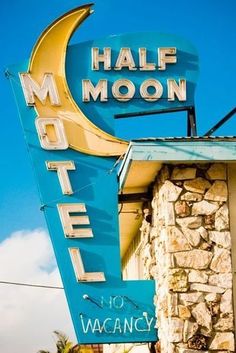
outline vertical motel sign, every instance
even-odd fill
[[[78,341],[82,343],[148,342],[156,340],[155,317],[153,302],[154,282],[142,280],[122,281],[118,221],[118,190],[117,175],[113,167],[117,159],[126,152],[128,143],[115,135],[114,128],[114,116],[119,114],[169,110],[193,106],[194,89],[197,77],[197,56],[195,50],[188,42],[175,36],[152,33],[127,34],[90,41],[67,47],[68,42],[73,32],[91,13],[91,5],[84,5],[64,15],[47,28],[36,43],[29,61],[12,69],[10,77],[19,108],[24,133],[37,179],[41,201],[65,290]],[[138,118],[136,124],[138,130]]]

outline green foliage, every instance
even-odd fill
[[[78,344],[74,345],[73,344],[65,334],[59,331],[54,331],[54,335],[55,334],[57,339],[56,343],[56,347],[57,349],[56,353],[78,353],[80,352],[80,348]],[[37,352],[40,353],[51,353],[51,352],[43,350],[41,350]]]

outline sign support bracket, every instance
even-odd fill
[[[203,135],[205,136],[209,136],[211,135],[225,123],[236,113],[236,107],[234,108],[223,118],[209,130]]]
[[[184,111],[187,111],[187,136],[189,137],[193,136],[197,136],[196,115],[194,106],[189,106],[187,107],[180,107],[165,109],[153,110],[136,112],[134,113],[127,113],[117,114],[113,117],[116,119],[126,118],[135,117],[145,116],[159,114],[172,113]]]

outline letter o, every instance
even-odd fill
[[[124,305],[124,300],[122,296],[117,296],[113,297],[113,307],[116,309],[121,309]]]
[[[135,93],[135,86],[132,81],[131,81],[127,79],[122,79],[115,81],[112,87],[112,93],[115,98],[119,101],[128,101],[133,98],[133,97]],[[128,91],[127,93],[121,93],[120,90],[121,87],[125,87],[129,90]]]
[[[140,87],[140,94],[141,96],[144,100],[152,102],[157,100],[162,96],[163,92],[163,87],[161,83],[157,80],[153,79],[148,79],[143,82]],[[149,93],[148,90],[149,87],[154,87],[155,91],[153,94]]]
[[[65,132],[63,123],[62,122],[59,118],[42,118],[38,117],[35,122],[36,127],[38,134],[41,147],[46,150],[66,150],[68,147],[68,143]]]

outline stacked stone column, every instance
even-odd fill
[[[143,256],[146,272],[145,278],[154,278],[156,282],[156,294],[155,299],[157,322],[161,353],[197,353],[210,352],[218,353],[235,352],[232,293],[231,237],[229,227],[228,197],[226,169],[225,164],[214,164],[182,165],[164,165],[157,177],[155,184],[151,210],[152,218],[150,225],[150,216],[143,221],[142,232],[144,249]]]

